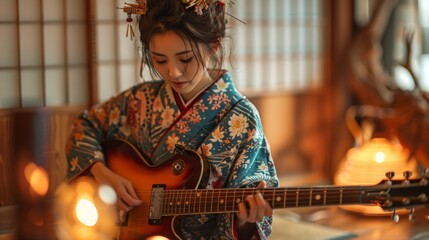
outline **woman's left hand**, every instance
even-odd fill
[[[249,208],[248,210],[243,202],[238,205],[239,210],[237,214],[238,219],[237,220],[237,231],[241,239],[242,234],[249,233],[253,233],[256,227],[254,223],[262,221],[264,216],[272,216],[273,212],[272,208],[269,204],[263,197],[261,193],[258,190],[256,194],[247,196],[245,200],[247,201]],[[261,181],[256,188],[261,188],[261,189],[266,187],[265,181]]]

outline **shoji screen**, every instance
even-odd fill
[[[130,37],[126,38],[126,14],[115,8],[124,6],[124,1],[120,0],[96,0],[96,28],[97,48],[98,70],[98,80],[97,78],[99,100],[102,101],[107,99],[111,96],[135,84],[142,80],[139,76],[139,60],[137,39],[130,40]]]
[[[227,9],[231,15],[247,23],[244,24],[230,17],[230,34],[233,38],[234,47],[231,71],[239,88],[247,93],[259,94],[269,91],[296,91],[312,88],[316,88],[321,85],[323,76],[322,62],[323,52],[328,50],[324,46],[324,30],[326,26],[323,14],[323,0],[238,0],[234,6]],[[106,99],[110,96],[142,80],[138,75],[139,69],[138,44],[125,37],[126,29],[125,14],[115,8],[123,5],[123,1],[117,0],[97,0],[97,53],[99,61],[98,78],[100,100]]]
[[[231,33],[235,46],[233,63],[235,79],[238,84],[239,88],[249,93],[275,92],[296,91],[306,89],[316,88],[321,85],[323,76],[322,61],[325,49],[324,30],[327,26],[324,21],[323,10],[323,0],[242,0],[229,10],[232,15],[246,22],[245,24],[230,18],[231,26]]]
[[[0,5],[0,34],[1,38],[0,51],[0,108],[38,107],[77,104],[83,104],[87,102],[87,76],[86,55],[85,0],[1,0]]]

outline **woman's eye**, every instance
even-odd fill
[[[160,61],[162,60],[156,60],[157,65],[158,64],[163,64],[167,62],[164,60]]]
[[[188,63],[192,61],[193,57],[189,57],[191,58],[185,59],[179,60],[184,63]]]

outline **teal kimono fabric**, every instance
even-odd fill
[[[245,98],[236,90],[229,73],[225,72],[219,79],[192,100],[185,104],[177,93],[167,84],[162,81],[146,82],[137,85],[104,103],[83,112],[75,123],[67,147],[67,156],[68,166],[67,179],[70,180],[85,173],[95,161],[105,161],[103,154],[102,143],[114,138],[121,138],[133,144],[141,153],[149,158],[154,165],[160,164],[173,155],[176,144],[182,145],[187,149],[196,151],[209,161],[211,169],[207,188],[229,188],[254,187],[262,180],[266,181],[269,187],[277,187],[279,184],[269,146],[264,134],[259,114],[253,104]],[[230,214],[219,214],[197,215],[185,218],[181,224],[182,232],[187,239],[235,239],[234,220],[234,213]],[[261,239],[266,239],[271,233],[272,217],[264,217],[262,222],[257,223],[258,229],[255,235]]]

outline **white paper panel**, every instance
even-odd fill
[[[46,81],[45,79],[46,85],[46,94],[47,92],[46,101],[46,105],[48,106],[52,106],[65,105],[66,103],[66,96],[65,92],[66,88],[65,83],[65,73],[64,69],[47,69],[45,73]]]
[[[14,24],[0,24],[0,34],[1,38],[0,51],[0,66],[10,67],[11,66],[17,66],[18,64],[18,60],[17,56],[18,51],[17,30],[16,25]]]
[[[41,21],[41,8],[40,1],[36,0],[16,0],[19,1],[19,13],[20,21]],[[11,1],[9,0],[0,0],[3,1]]]
[[[119,36],[115,36],[114,31],[114,25],[112,24],[99,24],[98,28],[97,29],[97,57],[99,61],[113,60],[114,58],[114,54],[115,48],[114,39]]]
[[[116,5],[115,2],[115,0],[96,0],[96,6],[97,6],[96,10],[96,14],[97,20],[113,20],[115,11],[121,11],[116,9],[117,6],[121,6],[122,8],[123,3],[120,5]]]
[[[68,39],[68,51],[67,53],[69,58],[68,60],[70,64],[75,64],[84,63],[86,62],[87,54],[87,48],[85,39],[86,39],[85,25],[81,24],[72,24],[68,26],[68,31],[67,35]]]
[[[120,87],[119,91],[124,91],[124,90],[129,88],[134,85],[135,85],[138,79],[136,79],[137,69],[135,65],[131,64],[121,64],[120,67]]]
[[[20,37],[21,59],[21,64],[24,66],[29,66],[40,65],[42,64],[41,37],[41,29],[40,24],[23,24],[20,28]]]
[[[64,43],[64,29],[62,25],[58,24],[50,24],[45,26],[44,30],[45,32],[44,40],[45,40],[44,46],[45,54],[45,61],[46,65],[64,65],[64,56],[65,52]]]
[[[0,108],[11,108],[18,107],[19,105],[19,100],[18,98],[19,94],[18,75],[18,71],[16,70],[2,70],[0,73]]]
[[[69,82],[68,86],[70,99],[68,104],[79,104],[77,105],[86,104],[88,101],[88,74],[87,69],[83,68],[72,68],[70,69],[69,70]]]
[[[98,69],[98,74],[99,78],[98,82],[99,94],[99,101],[104,101],[108,99],[114,95],[118,92],[118,89],[116,89],[116,83],[114,67],[114,66],[110,64],[108,65],[100,65]]]
[[[22,70],[21,76],[22,78],[21,83],[22,83],[21,87],[23,107],[43,107],[43,91],[42,70],[40,69],[35,70]]]
[[[119,23],[119,27],[118,36],[114,36],[118,39],[119,43],[119,59],[120,61],[125,60],[135,59],[135,57],[140,55],[139,51],[141,46],[140,46],[138,38],[131,40],[130,37],[126,37],[126,31],[127,25],[124,21],[123,23]]]
[[[44,21],[61,21],[64,19],[63,8],[63,0],[43,0],[43,15]],[[32,0],[35,1],[37,0]]]
[[[0,0],[0,21],[16,21],[16,10],[17,4],[16,6],[16,1],[10,0]]]
[[[76,20],[80,21],[84,21],[85,19],[85,5],[88,0],[65,0],[67,5],[67,20],[76,21]],[[56,0],[52,0],[54,1]]]

